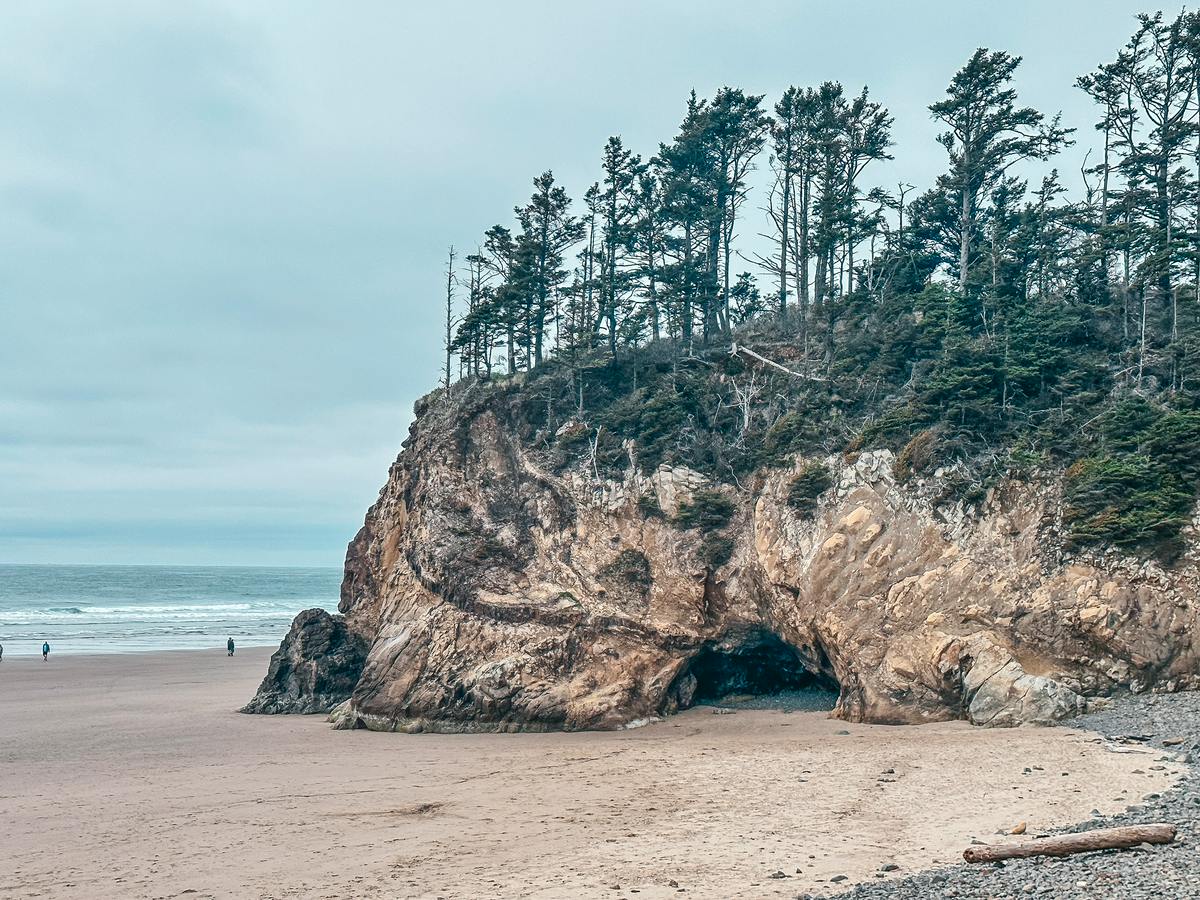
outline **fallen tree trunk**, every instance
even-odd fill
[[[795,377],[815,381],[827,381],[824,377],[795,371],[765,357],[750,349],[733,342],[730,349],[730,356],[742,354],[758,362]]]
[[[1038,839],[1017,844],[995,845],[976,845],[965,850],[962,857],[969,862],[990,862],[1008,859],[1041,856],[1066,856],[1078,853],[1107,849],[1126,849],[1143,843],[1158,844],[1172,843],[1176,835],[1176,826],[1165,823],[1108,828]]]

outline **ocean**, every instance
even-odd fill
[[[315,606],[336,610],[342,571],[334,568],[0,565],[0,640],[5,656],[38,655],[43,641],[50,642],[53,654],[114,653],[176,649],[222,649],[231,635],[239,646],[278,645],[297,612]]]

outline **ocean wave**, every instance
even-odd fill
[[[4,626],[70,623],[76,627],[88,624],[106,625],[120,623],[248,621],[282,617],[292,618],[300,609],[292,606],[278,606],[253,609],[189,607],[185,608],[92,608],[65,610],[38,609],[18,610],[0,610],[0,627]]]
[[[268,645],[280,641],[295,615],[304,608],[336,606],[341,573],[336,570],[249,570],[218,568],[58,567],[0,567],[0,638],[9,653],[37,652],[45,639],[59,652],[90,652],[98,650],[222,647],[230,634],[242,646],[246,641]]]
[[[142,614],[172,612],[215,612],[249,610],[255,608],[249,603],[190,603],[135,604],[109,606],[88,604],[84,609],[85,613],[106,614],[122,614],[129,613]],[[258,608],[271,608],[267,604]]]

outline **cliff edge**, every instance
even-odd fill
[[[334,711],[338,726],[405,731],[608,729],[630,726],[724,694],[824,685],[840,691],[835,715],[860,722],[905,723],[961,718],[983,725],[1047,723],[1084,710],[1090,699],[1123,690],[1174,690],[1199,687],[1196,644],[1197,543],[1194,525],[1183,530],[1183,552],[1170,565],[1111,551],[1069,552],[1062,537],[1062,472],[1005,473],[968,501],[947,496],[945,485],[960,476],[952,466],[917,475],[890,449],[783,455],[778,464],[720,482],[685,465],[640,463],[638,441],[624,440],[601,468],[596,425],[539,411],[538,387],[518,378],[500,382],[466,381],[425,398],[380,496],[348,549],[338,619],[307,612],[298,617],[249,711]]]

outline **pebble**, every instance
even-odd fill
[[[1195,851],[1200,839],[1200,768],[1185,754],[1177,753],[1170,757],[1182,759],[1191,769],[1175,786],[1158,794],[1145,795],[1141,804],[1107,817],[1093,809],[1091,820],[1062,830],[1066,832],[1160,821],[1176,823],[1180,833],[1175,843],[1152,850],[1083,854],[1055,860],[1034,859],[1012,860],[997,866],[955,865],[812,895],[814,900],[849,898],[856,900],[928,900],[939,897],[966,900],[1010,900],[1029,895],[1074,900],[1200,900],[1200,855]],[[1068,726],[1093,730],[1109,740],[1126,740],[1162,750],[1185,743],[1175,736],[1200,733],[1200,691],[1165,695],[1137,695],[1114,699],[1106,708],[1071,721]]]

